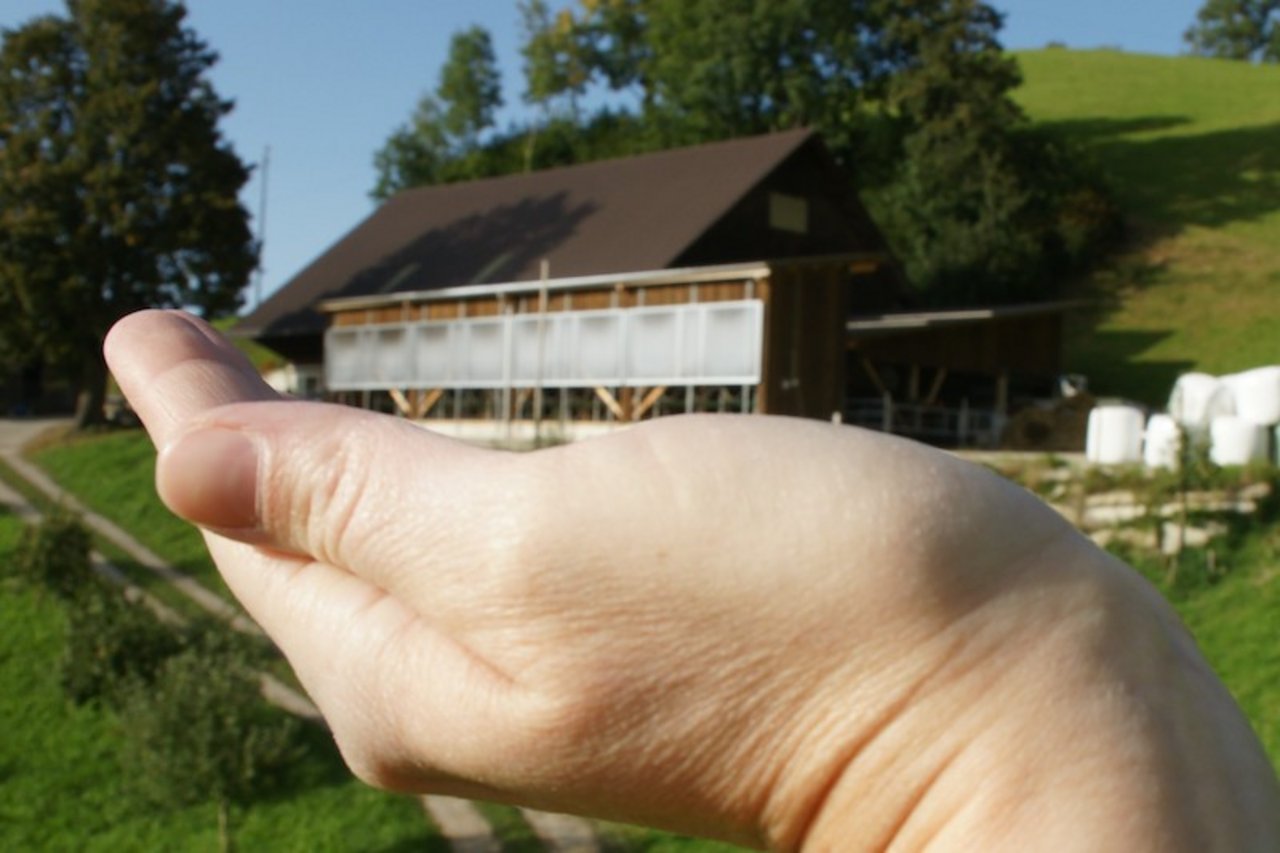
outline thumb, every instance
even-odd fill
[[[345,569],[389,592],[415,599],[418,593],[431,589],[434,598],[454,583],[473,589],[512,534],[500,529],[494,518],[508,519],[504,530],[514,532],[510,510],[523,478],[518,457],[470,447],[391,418],[345,407],[273,400],[222,406],[191,422],[161,449],[157,466],[157,489],[164,501],[177,514],[224,537],[308,557]],[[483,512],[501,505],[503,513]]]

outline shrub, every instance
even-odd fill
[[[184,645],[183,639],[172,626],[165,625],[149,608],[127,601],[119,590],[103,580],[92,578],[70,602],[68,613],[68,634],[61,665],[61,680],[64,689],[72,700],[80,704],[101,699],[113,704],[119,700],[123,685],[130,683],[151,684],[165,661],[180,652]]]
[[[25,528],[16,553],[15,567],[19,575],[65,599],[71,599],[83,588],[94,581],[90,557],[91,543],[90,536],[77,515],[63,507],[59,507],[46,515],[40,523]]]
[[[262,699],[256,675],[248,665],[247,645],[225,632],[211,630],[198,632],[182,652],[164,661],[153,684],[134,681],[125,692],[120,710],[126,738],[126,759],[142,795],[155,804],[175,806],[212,801],[218,805],[219,831],[223,849],[229,849],[232,807],[262,792],[277,772],[296,758],[297,722],[268,707]]]

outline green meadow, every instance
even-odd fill
[[[1177,374],[1192,369],[1220,373],[1280,362],[1280,68],[1211,60],[1048,49],[1017,54],[1027,80],[1017,96],[1035,122],[1074,142],[1107,177],[1132,219],[1127,246],[1104,269],[1074,284],[1073,293],[1092,305],[1077,318],[1069,341],[1068,368],[1089,375],[1094,392],[1162,404]],[[119,768],[119,723],[107,711],[69,705],[56,684],[64,617],[57,602],[27,589],[0,574],[0,772],[0,849],[215,849],[217,832],[212,806],[162,811],[137,805]],[[1213,665],[1245,709],[1276,765],[1280,767],[1280,580],[1280,513],[1273,509],[1235,533],[1218,556],[1227,569],[1211,583],[1170,595]],[[444,849],[414,802],[370,791],[349,776],[327,736],[317,734],[308,756],[279,790],[240,815],[238,837],[243,849],[350,850]],[[177,568],[226,595],[197,533],[165,510],[153,492],[154,452],[142,432],[126,431],[71,438],[41,447],[31,457],[85,504],[120,524]],[[626,828],[603,830],[618,849],[706,851],[733,849]],[[540,848],[514,809],[486,809],[513,850]],[[14,518],[0,515],[0,563],[7,562],[20,526]]]
[[[1048,49],[1017,54],[1026,81],[1016,95],[1034,122],[1055,131],[1078,146],[1107,177],[1132,221],[1127,247],[1107,268],[1077,284],[1074,294],[1094,303],[1077,323],[1068,348],[1069,369],[1089,375],[1094,392],[1163,404],[1178,373],[1193,369],[1222,374],[1280,361],[1280,67],[1189,57],[1158,57],[1115,52]]]

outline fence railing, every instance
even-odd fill
[[[887,396],[879,398],[856,398],[846,401],[845,422],[903,436],[936,445],[960,447],[994,447],[998,444],[1007,418],[994,409],[969,406],[966,400],[956,407],[895,401]]]

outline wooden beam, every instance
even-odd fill
[[[594,388],[595,394],[600,400],[618,420],[625,420],[624,415],[624,410],[612,393],[605,387],[598,386]]]
[[[521,414],[526,403],[528,403],[534,392],[532,388],[520,389],[516,394],[512,412],[512,419],[520,419]]]
[[[867,374],[878,391],[883,395],[890,395],[874,365],[868,357],[864,356],[861,359],[862,367]]]
[[[400,413],[406,417],[412,417],[414,407],[404,393],[399,388],[392,388],[388,392]]]
[[[925,405],[930,406],[934,405],[937,401],[938,396],[947,377],[948,373],[947,368],[938,368],[925,401]]]
[[[653,407],[667,390],[667,386],[659,386],[650,389],[633,412],[633,419],[640,420]]]
[[[444,395],[444,388],[437,388],[426,392],[420,392],[414,414],[415,419],[424,419]]]

